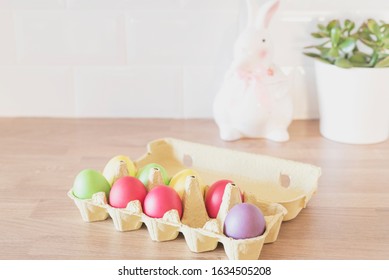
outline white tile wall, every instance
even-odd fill
[[[237,12],[187,12],[183,11],[173,12],[149,12],[128,12],[126,19],[127,55],[129,64],[159,64],[176,65],[199,64],[201,65],[213,63],[218,56],[218,52],[224,48],[226,42],[225,37],[231,38],[230,34],[236,34],[237,30],[236,25]]]
[[[142,10],[205,10],[213,10],[217,11],[224,10],[231,10],[236,11],[239,6],[240,0],[108,0],[68,0],[68,7],[72,9],[111,9]]]
[[[16,38],[17,61],[21,64],[47,64],[52,65],[65,64],[69,65],[90,64],[123,64],[125,60],[124,21],[124,15],[119,12],[110,13],[108,12],[88,12],[48,11],[23,11],[15,14],[14,19]]]
[[[73,76],[72,71],[69,67],[51,66],[11,66],[3,67],[0,67],[0,111],[2,116],[47,116],[60,117],[73,116],[75,112],[75,100],[73,88]]]
[[[181,3],[181,7],[192,10],[216,10],[214,11],[227,10],[236,11],[239,9],[240,3],[243,1],[231,0],[195,0],[197,1],[189,0],[183,0],[179,1]]]
[[[50,10],[55,9],[62,9],[66,7],[66,0],[0,0],[0,9],[46,9]]]
[[[181,0],[118,0],[68,0],[68,7],[71,9],[81,9],[85,10],[102,9],[116,10],[117,9],[121,10],[126,9],[132,10],[136,9],[151,10],[164,10],[177,9],[180,5]]]
[[[136,117],[212,118],[212,102],[231,59],[233,43],[240,29],[245,24],[246,10],[245,0],[25,0],[0,0],[0,116]],[[318,113],[312,62],[301,54],[303,47],[312,42],[309,35],[319,20],[326,20],[334,17],[360,19],[371,17],[389,20],[389,0],[314,0],[282,0],[281,7],[271,26],[276,55],[275,61],[290,78],[296,118],[316,118]]]
[[[14,64],[16,60],[15,43],[15,37],[12,12],[8,11],[0,11],[0,65]]]
[[[16,40],[15,40],[17,56],[17,60],[19,64],[27,64],[31,63],[42,64],[55,64],[67,62],[67,49],[66,26],[65,18],[63,12],[53,11],[40,12],[20,11],[14,14],[15,34]]]
[[[79,117],[151,117],[178,118],[182,116],[182,92],[181,88],[182,74],[181,68],[173,66],[155,66],[149,65],[147,66],[105,67],[76,67],[75,72],[76,114]]]
[[[184,94],[183,99],[183,110],[185,118],[205,118],[210,117],[212,110],[212,104],[215,94],[218,89],[218,86],[221,81],[220,77],[216,79],[215,67],[212,65],[207,66],[189,66],[184,68],[183,87]]]

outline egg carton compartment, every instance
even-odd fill
[[[228,237],[223,234],[223,229],[224,221],[229,210],[237,204],[242,203],[240,190],[236,185],[228,184],[225,189],[219,213],[216,219],[210,219],[207,214],[202,193],[197,180],[196,176],[187,176],[185,184],[185,190],[183,196],[183,215],[180,220],[177,210],[170,210],[161,218],[151,218],[143,213],[141,204],[138,200],[129,202],[126,208],[115,208],[110,206],[106,200],[105,193],[101,192],[96,194],[90,199],[85,200],[76,198],[70,190],[68,193],[69,197],[74,200],[79,209],[84,220],[88,222],[100,221],[107,219],[109,215],[112,219],[115,229],[119,231],[130,231],[139,229],[143,223],[146,225],[150,236],[153,241],[168,241],[176,239],[180,231],[184,235],[187,245],[192,252],[200,253],[214,250],[219,242],[223,244],[225,252],[229,259],[258,259],[263,245],[266,243],[274,242],[277,238],[283,218],[287,212],[285,208],[278,204],[274,203],[261,202],[252,195],[244,193],[244,200],[254,205],[260,209],[264,215],[266,224],[266,229],[264,233],[258,237],[246,239],[235,239]]]

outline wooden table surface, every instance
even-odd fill
[[[172,137],[237,150],[269,155],[314,164],[322,168],[318,192],[296,219],[283,223],[276,243],[264,245],[259,259],[389,259],[389,142],[372,145],[347,145],[333,142],[320,136],[317,121],[294,121],[290,128],[291,140],[285,143],[277,143],[265,140],[245,140],[229,143],[219,140],[217,127],[212,120],[150,120],[119,119],[41,119],[5,118],[0,120],[0,259],[227,259],[223,248],[220,244],[215,251],[195,254],[189,251],[182,235],[172,242],[152,242],[145,227],[133,232],[115,232],[111,219],[95,223],[84,223],[76,207],[66,194],[71,187],[76,174],[84,168],[102,169],[109,159],[118,154],[126,154],[135,160],[145,153],[148,141],[163,137]]]

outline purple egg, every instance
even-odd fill
[[[231,208],[226,217],[224,224],[224,234],[229,237],[236,239],[242,239],[251,238],[259,236],[263,234],[266,228],[266,223],[264,217],[262,213],[257,207],[252,204],[248,203],[242,203],[238,204]]]

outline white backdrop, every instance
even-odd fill
[[[245,20],[245,0],[237,0],[0,0],[0,116],[102,117],[142,117],[207,118],[212,117],[212,102],[231,57],[233,43]],[[294,102],[296,119],[316,118],[318,114],[312,61],[301,55],[302,47],[311,43],[310,34],[318,20],[327,20],[335,17],[364,18],[371,16],[380,19],[389,19],[389,1],[385,0],[283,0],[279,12],[271,25],[276,52],[276,62],[289,75]]]

